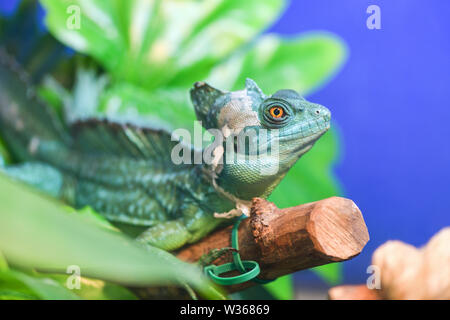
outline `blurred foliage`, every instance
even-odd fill
[[[189,284],[203,297],[219,299],[223,297],[207,280],[197,266],[182,262],[163,250],[148,246],[142,246],[121,234],[99,215],[88,209],[81,210],[81,214],[70,214],[58,203],[49,199],[21,184],[14,183],[0,174],[0,247],[0,251],[11,265],[31,273],[35,270],[65,274],[68,266],[77,265],[82,277],[99,278],[112,283],[130,286],[180,285]],[[8,269],[6,262],[1,262],[0,287],[3,293],[22,295],[32,292],[37,298],[53,299],[57,297],[64,299],[80,297],[75,290],[68,290],[61,282],[68,278],[46,276],[33,278],[29,274]],[[94,296],[94,287],[103,288],[96,293],[100,296],[106,296],[106,289],[117,297],[128,298],[132,296],[126,289],[95,281],[84,281],[81,287],[88,287],[79,292]]]
[[[0,167],[6,164],[10,163],[10,156],[7,149],[4,144],[4,143],[0,137]]]
[[[267,94],[282,88],[293,88],[306,95],[321,86],[338,71],[346,57],[346,48],[340,39],[328,33],[309,33],[285,39],[275,34],[260,34],[277,19],[285,6],[282,0],[259,1],[255,0],[202,1],[90,0],[40,0],[46,11],[46,24],[50,32],[60,41],[76,51],[75,56],[68,60],[41,83],[39,94],[65,116],[68,123],[84,117],[103,115],[122,121],[128,120],[145,122],[170,129],[182,127],[193,130],[195,116],[187,92],[195,81],[204,80],[222,89],[231,90],[243,88],[246,76],[254,79]],[[305,155],[291,170],[269,199],[280,207],[288,207],[338,194],[340,189],[330,171],[338,149],[335,133],[331,131],[319,140],[313,150]],[[79,246],[86,245],[84,253],[76,258],[86,262],[103,261],[104,251],[100,256],[97,251],[103,243],[112,260],[118,249],[105,243],[110,235],[120,236],[108,222],[89,208],[85,208],[71,219],[90,220],[89,227],[99,231],[96,246],[82,240]],[[46,228],[34,215],[26,225],[36,232],[35,236],[44,235],[42,239],[23,238],[23,245],[28,247],[27,240],[48,248],[47,263],[62,262],[64,255],[55,255],[54,243],[73,241],[85,232],[80,223],[78,229],[57,235]],[[285,276],[265,286],[275,298],[290,300],[293,296],[293,284],[290,276]],[[332,264],[317,269],[318,274],[331,283],[340,278],[340,264]],[[80,29],[67,28],[68,19],[73,16],[70,5],[80,9]],[[102,279],[120,281],[121,271],[119,267],[108,274],[89,274]],[[216,297],[205,283],[197,279],[193,286],[202,290],[208,297]],[[147,273],[141,276],[149,283],[171,279],[171,267],[161,278],[148,279]],[[24,295],[44,297],[27,284]],[[34,213],[35,209],[31,207],[14,208],[23,215]],[[86,68],[85,59],[81,54],[92,58],[98,66]],[[147,262],[147,267],[159,270],[158,258]],[[63,230],[65,221],[47,221],[57,227]],[[184,266],[182,278],[195,279]],[[88,295],[76,294],[82,298],[103,296],[101,292]],[[137,254],[126,259],[128,265],[134,265]],[[28,191],[21,191],[15,188],[20,196],[28,197]],[[39,200],[47,205],[57,207],[46,200]],[[54,237],[52,242],[45,242],[46,237]],[[2,203],[0,210],[10,210]],[[32,195],[37,207],[40,201]],[[27,273],[17,282],[23,283]],[[21,277],[9,275],[6,279]],[[8,222],[11,231],[13,222]]]
[[[200,78],[206,78],[212,69],[240,46],[256,36],[264,28],[279,15],[284,1],[276,0],[261,1],[257,0],[240,1],[236,0],[226,1],[217,0],[203,1],[147,1],[137,0],[131,1],[113,0],[109,1],[95,0],[87,1],[71,0],[61,1],[41,0],[48,12],[46,22],[51,32],[62,42],[81,52],[88,54],[96,59],[115,79],[132,83],[150,89],[166,86],[189,86]],[[72,5],[80,9],[80,28],[71,30],[67,28],[68,15],[67,8]]]

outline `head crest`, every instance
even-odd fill
[[[191,99],[193,104],[196,115],[198,120],[203,122],[203,127],[208,128],[212,127],[212,124],[209,124],[208,114],[217,99],[226,93],[213,87],[204,82],[196,82],[190,92]]]
[[[230,111],[234,108],[241,108],[241,114],[251,111],[254,112],[251,109],[253,104],[257,105],[266,98],[262,91],[252,79],[247,78],[245,84],[245,90],[241,90],[233,92],[228,92],[222,91],[211,86],[204,82],[196,82],[190,92],[192,103],[193,103],[197,118],[206,129],[217,128],[219,119],[227,118],[226,114],[230,116],[234,113]],[[227,106],[231,108],[228,112],[222,113],[221,109]]]
[[[258,86],[255,81],[249,78],[247,78],[245,83],[245,87],[249,95],[254,95],[260,98],[265,99],[265,96],[261,89]]]

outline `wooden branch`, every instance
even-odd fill
[[[336,197],[326,199],[285,209],[279,209],[272,203],[259,198],[253,199],[250,218],[243,221],[239,228],[239,237],[240,255],[243,260],[252,260],[259,263],[261,270],[260,279],[272,279],[298,271],[326,264],[350,259],[359,254],[369,239],[368,231],[360,211],[352,200]],[[199,242],[185,248],[178,252],[177,257],[184,261],[195,262],[204,254],[215,248],[231,247],[231,225],[206,237]],[[232,286],[225,288],[230,292],[238,291],[255,284],[251,281],[244,284]],[[218,259],[215,264],[220,264],[231,261],[231,256],[226,256]]]

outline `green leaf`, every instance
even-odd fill
[[[169,83],[178,85],[191,83],[207,75],[212,67],[240,46],[251,39],[276,18],[283,7],[285,1],[277,0],[260,1],[256,0],[169,1],[73,0],[56,1],[48,0],[40,0],[47,11],[46,23],[52,34],[62,42],[76,50],[90,55],[103,65],[116,79],[130,81],[148,88],[153,88]],[[77,10],[79,10],[79,28],[74,24]]]
[[[2,139],[0,137],[0,167],[5,165],[11,163],[11,158],[7,149]]]
[[[13,270],[0,272],[0,298],[32,299],[61,300],[76,300],[80,299],[77,295],[61,285],[56,281],[48,277],[40,278],[33,277],[22,272]]]
[[[211,136],[204,129],[197,120],[187,91],[179,88],[175,88],[159,89],[149,92],[132,84],[124,83],[120,83],[109,88],[102,97],[99,111],[106,114],[109,119],[114,119],[120,122],[127,121],[135,124],[147,126],[150,125],[157,128],[164,128],[170,131],[180,128],[187,129],[190,133],[190,137],[194,137],[198,135],[204,139],[204,141],[195,139],[185,139],[187,143],[192,142],[197,148],[206,147],[211,141]]]
[[[46,86],[43,86],[38,88],[38,94],[41,99],[56,111],[58,115],[62,114],[63,103],[62,96],[57,92]]]
[[[290,88],[299,91],[302,95],[306,95],[321,86],[334,75],[344,62],[347,54],[346,48],[341,40],[332,34],[312,32],[293,37],[282,38],[274,34],[263,35],[248,51],[242,50],[212,72],[209,79],[212,83],[220,87],[230,87],[234,89],[242,89],[246,78],[251,78],[256,81],[263,91],[267,93],[272,93],[280,89]]]
[[[136,296],[127,289],[118,285],[106,282],[101,280],[82,277],[80,279],[80,284],[79,288],[68,289],[67,284],[70,275],[46,274],[35,272],[30,272],[26,273],[16,270],[2,270],[0,267],[0,299],[70,299],[107,300],[136,300]]]
[[[73,290],[77,295],[83,299],[90,300],[135,300],[138,298],[127,289],[121,286],[96,279],[81,277],[80,282],[80,287]],[[67,275],[51,275],[51,278],[57,281],[65,287],[68,277]]]
[[[68,212],[77,214],[78,215],[87,221],[88,221],[100,227],[110,230],[115,231],[119,231],[119,229],[118,229],[111,224],[106,218],[98,213],[93,209],[89,206],[83,207],[82,209],[78,209],[78,210],[68,206],[67,205],[66,209]]]
[[[184,40],[177,56],[177,62],[179,70],[177,74],[170,83],[172,85],[190,85],[194,82],[207,76],[211,69],[231,53],[241,46],[253,38],[278,17],[284,5],[284,1],[274,0],[265,1],[253,0],[242,1],[236,0],[230,0],[226,1],[216,1],[216,6],[195,25],[192,30],[185,30],[189,36]],[[174,18],[179,20],[179,16],[183,15],[183,11],[178,14],[174,13]],[[185,27],[190,28],[189,22]]]
[[[80,52],[87,53],[100,60],[107,69],[112,70],[117,67],[124,59],[125,53],[123,49],[126,47],[125,40],[119,29],[117,21],[117,12],[114,5],[117,1],[73,1],[69,0],[55,1],[42,0],[41,3],[47,11],[46,22],[49,29],[58,40]],[[78,29],[77,22],[81,23]]]
[[[2,270],[0,273],[0,300],[36,300],[40,297],[31,289],[25,284],[14,276],[14,274],[9,270]]]
[[[121,82],[107,89],[102,96],[99,111],[106,114],[110,118],[116,118],[121,121],[128,120],[135,122],[145,122],[148,124],[152,124],[157,127],[168,127],[169,129],[180,128],[192,128],[193,124],[196,119],[194,111],[189,98],[189,94],[186,89],[175,88],[159,89],[150,92],[142,88],[129,83]]]
[[[182,262],[167,252],[153,247],[142,247],[133,240],[127,238],[118,232],[107,230],[84,220],[76,215],[68,215],[57,203],[44,198],[39,194],[32,191],[25,186],[11,181],[2,175],[0,175],[0,237],[0,250],[10,265],[26,268],[34,268],[42,272],[65,273],[69,266],[75,265],[80,268],[81,276],[104,280],[128,286],[180,285],[180,283],[187,283],[199,292],[203,297],[220,299],[224,297],[205,278],[198,267]]]
[[[8,270],[8,264],[6,260],[1,251],[0,252],[0,272]]]
[[[265,285],[264,286],[273,296],[279,300],[292,300],[294,297],[294,288],[292,279],[292,275],[287,275],[276,279],[276,280]]]
[[[97,113],[100,101],[100,97],[102,94],[109,81],[108,76],[104,74],[99,76],[93,68],[85,67],[78,67],[76,74],[75,84],[73,88],[72,93],[65,96],[64,103],[65,110],[64,114],[67,122],[71,123],[93,116]]]
[[[333,263],[315,268],[311,269],[316,273],[323,279],[324,279],[327,284],[331,286],[334,286],[342,282],[343,275],[342,274],[342,264],[338,263]]]

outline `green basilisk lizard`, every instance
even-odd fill
[[[298,159],[330,128],[330,112],[326,107],[306,101],[294,90],[280,90],[269,96],[265,95],[252,80],[247,79],[244,90],[227,92],[216,89],[203,82],[196,83],[190,93],[197,117],[206,129],[216,129],[215,140],[208,148],[212,161],[176,164],[173,160],[174,150],[180,147],[180,141],[174,140],[169,132],[159,129],[97,119],[79,121],[69,127],[47,106],[37,97],[25,74],[13,59],[0,49],[0,135],[18,163],[5,167],[3,171],[77,207],[90,206],[111,221],[147,228],[137,239],[141,241],[170,251],[197,241],[219,226],[232,220],[221,218],[248,214],[250,200],[254,197],[267,198]],[[205,151],[182,144],[184,152],[203,155]],[[242,134],[245,138],[242,149],[237,145]],[[250,152],[250,145],[264,146]],[[217,133],[221,134],[223,139],[218,138]]]

